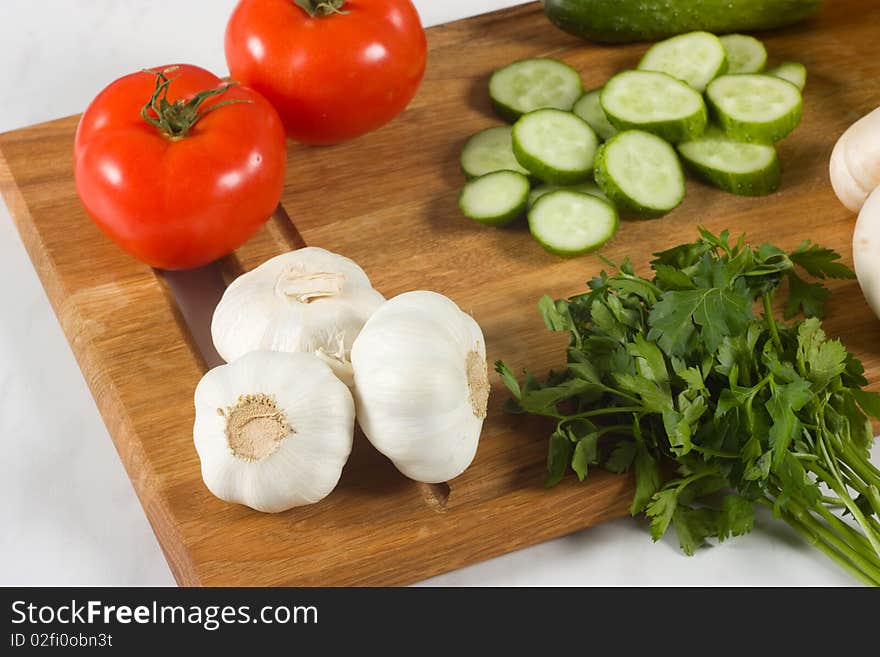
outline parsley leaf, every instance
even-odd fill
[[[573,470],[577,475],[580,481],[584,480],[587,474],[589,466],[597,463],[597,459],[598,451],[597,447],[599,435],[596,431],[582,438],[576,442],[571,465]]]
[[[880,421],[880,395],[876,392],[859,390],[857,389],[851,392],[855,400],[864,412],[876,419]]]
[[[812,276],[822,279],[828,278],[837,279],[855,279],[855,274],[851,269],[839,262],[841,255],[829,249],[820,247],[809,242],[804,242],[793,252],[788,256],[792,261],[803,268]]]
[[[545,481],[545,486],[549,488],[555,486],[563,479],[571,461],[573,450],[573,446],[567,435],[558,431],[551,436],[549,446],[547,464],[547,475]]]
[[[722,541],[730,537],[740,536],[750,532],[754,526],[754,503],[739,495],[732,494],[724,496],[721,510],[718,520],[718,526],[717,537]]]
[[[650,526],[651,535],[654,541],[659,540],[665,533],[673,517],[678,505],[678,498],[679,490],[677,486],[659,491],[655,494],[646,509],[646,515],[651,519]]]
[[[636,443],[634,462],[636,489],[631,507],[631,514],[635,515],[645,508],[660,487],[660,474],[657,462],[647,449],[642,443]]]
[[[744,331],[752,318],[751,308],[752,302],[743,283],[734,289],[714,288],[666,292],[651,311],[648,322],[651,329],[647,337],[656,341],[666,354],[683,357],[690,349],[690,343],[695,333],[695,323],[702,329],[700,336],[707,350],[712,354],[719,348],[725,337],[737,335]]]
[[[818,319],[812,318],[803,322],[798,329],[798,348],[797,359],[801,370],[816,388],[822,388],[835,377],[843,373],[846,368],[847,352],[839,340],[830,341],[826,339],[826,334],[822,329]]]
[[[690,508],[679,506],[673,514],[673,523],[682,550],[689,556],[693,556],[697,549],[703,546],[708,537],[718,535],[718,512],[708,508]]]
[[[604,468],[612,472],[620,474],[629,470],[633,463],[636,452],[636,446],[635,442],[628,440],[619,441],[604,463]]]
[[[516,377],[505,363],[499,360],[495,364],[496,371],[500,376],[504,384],[513,395],[516,400],[521,399],[521,389],[518,381]]]
[[[793,272],[789,272],[789,296],[784,309],[784,318],[789,319],[801,313],[807,317],[823,317],[826,303],[831,295],[830,291],[820,283],[809,283]]]

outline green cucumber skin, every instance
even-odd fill
[[[473,216],[467,209],[463,201],[467,185],[459,193],[457,203],[462,214],[469,219],[485,226],[500,227],[506,226],[525,216],[528,208],[528,204],[529,192],[527,192],[517,205],[508,212],[494,217],[490,219]],[[501,171],[493,172],[474,178],[470,182],[474,182],[482,178],[495,175],[499,173],[511,173],[522,176],[527,180],[529,179],[518,171],[503,170]]]
[[[740,121],[727,115],[718,108],[707,89],[705,97],[709,110],[710,118],[721,128],[724,133],[733,139],[741,141],[772,144],[786,137],[798,127],[802,119],[803,113],[803,102],[798,103],[795,112],[788,116],[786,121],[774,121],[764,124]],[[779,79],[797,89],[797,86],[786,80]]]
[[[588,169],[584,171],[564,171],[554,170],[546,166],[538,159],[526,152],[521,148],[516,140],[514,140],[513,148],[515,156],[521,166],[530,171],[534,177],[544,183],[560,186],[569,186],[584,182],[589,179],[592,169]]]
[[[490,104],[496,115],[503,121],[513,124],[524,115],[524,113],[499,101],[490,94],[489,95]],[[533,59],[547,59],[557,64],[565,66],[579,76],[580,75],[578,71],[566,63],[554,58],[540,57],[542,58],[530,58]],[[498,69],[494,72],[492,77],[499,72],[512,66],[530,60],[528,59],[522,59],[511,63]],[[571,110],[570,106],[563,111]],[[581,90],[583,93],[582,82],[581,84]]]
[[[766,71],[765,74],[783,79],[793,84],[803,92],[807,81],[808,73],[806,67],[802,64],[798,62],[784,62],[773,69]],[[793,74],[791,69],[795,69],[797,73]],[[797,75],[793,80],[792,75]]]
[[[704,182],[717,188],[735,195],[752,197],[769,195],[777,191],[781,182],[781,167],[778,154],[770,167],[743,181],[742,173],[738,176],[739,180],[735,180],[733,176],[727,172],[708,167],[704,164],[693,162],[679,149],[679,154],[686,166],[696,177]]]
[[[600,198],[599,200],[607,204],[614,214],[614,226],[606,240],[588,249],[571,251],[554,247],[541,240],[532,232],[531,219],[531,214],[534,209],[551,192],[538,200],[528,213],[529,228],[533,238],[547,252],[553,255],[564,258],[572,258],[594,252],[601,248],[613,238],[619,229],[620,218],[616,208],[608,201]],[[590,193],[585,195],[592,196]]]
[[[694,139],[703,134],[708,123],[708,111],[704,104],[700,112],[685,121],[678,120],[649,123],[635,123],[626,121],[606,111],[606,115],[612,126],[620,132],[632,129],[640,130],[651,133],[673,144]]]
[[[520,165],[531,173],[533,177],[544,183],[559,186],[569,186],[588,181],[592,172],[592,166],[584,170],[563,171],[554,169],[524,150],[521,146],[518,139],[515,124],[513,135],[513,149],[514,155]],[[569,112],[574,117],[580,121],[595,135],[592,129],[586,121]],[[523,116],[549,110],[544,109],[529,113]],[[564,110],[550,110],[561,112]]]
[[[495,113],[501,120],[511,124],[515,123],[522,115],[521,113],[490,97],[490,101],[492,108]]]
[[[459,208],[463,215],[469,219],[484,226],[501,227],[509,225],[515,222],[526,215],[527,207],[527,203],[523,203],[513,210],[506,214],[496,217],[491,220],[480,218],[476,218],[470,215],[464,208],[461,202],[461,195],[459,198]]]
[[[661,39],[685,32],[700,30],[721,34],[725,33],[769,29],[791,24],[811,16],[821,6],[821,0],[543,0],[545,15],[560,29],[587,40],[609,43],[620,43]]]
[[[675,208],[661,210],[644,206],[636,202],[619,187],[608,173],[604,165],[605,158],[604,153],[613,142],[613,138],[600,146],[597,152],[594,173],[594,179],[613,205],[621,211],[627,211],[630,215],[640,219],[657,219],[671,213]],[[675,207],[681,204],[684,200],[684,195],[683,197]]]

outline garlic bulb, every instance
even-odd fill
[[[444,482],[461,474],[471,463],[475,455],[483,422],[487,413],[489,386],[484,337],[478,324],[446,297],[432,292],[419,291],[403,294],[385,303],[369,320],[356,340],[351,352],[359,423],[371,443],[391,460],[402,473],[415,480],[430,483]]]
[[[342,380],[351,383],[350,351],[354,340],[366,321],[385,299],[374,289],[364,271],[350,259],[316,247],[306,247],[276,257],[238,278],[228,287],[214,313],[212,324],[212,335],[215,347],[224,360],[231,362],[250,352],[260,350],[316,353],[332,367]]]
[[[352,449],[355,409],[350,391],[319,358],[312,354],[257,351],[208,372],[198,384],[195,393],[194,443],[201,461],[202,476],[209,490],[222,500],[242,504],[262,512],[278,512],[321,500],[334,489]]]

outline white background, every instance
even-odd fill
[[[0,521],[0,585],[173,585],[173,579],[59,326],[4,206],[0,204]],[[79,112],[110,81],[129,72],[174,61],[189,62],[226,73],[221,36],[235,0],[1,0],[0,17],[0,132]],[[655,584],[848,585],[853,581],[770,517],[762,517],[753,535],[703,551],[691,560],[681,555],[671,537],[654,546],[641,522],[621,520],[431,580],[430,584],[501,585],[651,585]],[[415,0],[426,26],[519,3],[515,0]]]

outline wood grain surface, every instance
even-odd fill
[[[321,504],[266,516],[213,498],[203,485],[192,440],[193,390],[212,358],[199,349],[167,277],[129,258],[101,235],[85,215],[76,196],[72,176],[72,148],[76,116],[0,135],[0,185],[18,228],[176,578],[181,585],[390,585],[410,583],[626,514],[632,481],[595,471],[583,485],[570,478],[549,492],[542,487],[548,424],[502,413],[506,394],[494,374],[490,411],[474,466],[448,485],[425,486],[406,480],[360,436],[338,489]],[[290,147],[283,207],[262,232],[221,265],[226,278],[303,243],[335,250],[359,261],[386,297],[417,288],[445,293],[474,315],[486,334],[489,357],[541,372],[563,363],[565,337],[547,333],[534,307],[541,294],[572,295],[603,267],[596,255],[565,261],[544,253],[523,227],[488,230],[459,216],[455,199],[463,181],[456,162],[461,145],[471,133],[494,124],[485,90],[490,71],[515,59],[540,55],[562,58],[582,72],[586,88],[600,87],[613,73],[636,64],[645,46],[604,47],[583,43],[553,28],[535,4],[429,29],[430,56],[425,82],[411,106],[397,121],[364,138],[333,148]],[[808,238],[841,251],[850,262],[853,216],[838,203],[828,183],[827,163],[833,144],[846,127],[880,101],[880,59],[866,55],[876,49],[880,8],[873,0],[828,1],[819,17],[794,28],[764,35],[772,60],[801,60],[809,70],[803,125],[779,146],[784,169],[782,190],[768,199],[737,198],[690,181],[684,206],[660,221],[626,223],[602,254],[615,261],[627,256],[643,271],[652,252],[695,237],[697,225],[748,233],[750,239],[791,247]],[[875,389],[880,378],[880,324],[869,311],[855,282],[835,283],[826,325],[863,360]]]

